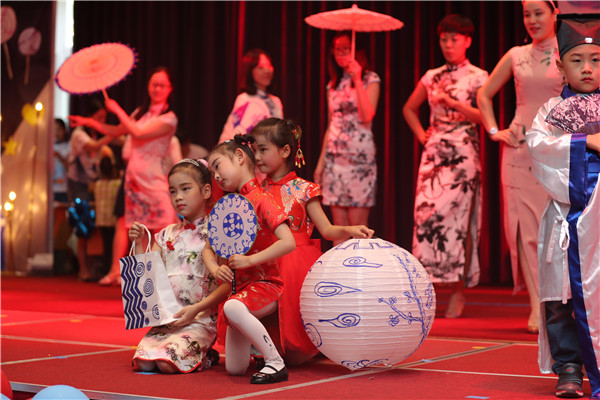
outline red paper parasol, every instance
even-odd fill
[[[342,31],[343,30],[352,30],[352,46],[351,55],[354,59],[355,49],[355,32],[373,32],[388,31],[400,29],[404,26],[403,22],[388,15],[374,12],[358,8],[355,3],[351,8],[336,10],[315,14],[305,18],[305,22],[310,25],[317,28]]]
[[[105,97],[107,97],[105,89],[116,84],[125,78],[136,64],[137,58],[133,49],[126,45],[118,43],[105,43],[87,47],[75,53],[64,62],[55,76],[55,80],[60,88],[72,94],[87,94],[102,91]]]

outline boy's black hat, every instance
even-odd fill
[[[557,38],[559,49],[559,54],[561,58],[569,50],[576,46],[584,44],[591,44],[600,45],[600,13],[594,13],[592,14],[559,14],[557,17]]]

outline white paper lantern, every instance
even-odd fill
[[[436,303],[434,288],[425,269],[418,260],[407,251],[392,243],[379,239],[351,239],[329,250],[317,260],[305,278],[300,297],[300,310],[307,334],[318,349],[331,360],[352,370],[379,365],[390,366],[405,359],[418,349],[428,335],[434,319]]]

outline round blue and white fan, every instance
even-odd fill
[[[248,199],[242,195],[237,193],[230,193],[220,198],[212,209],[209,215],[208,227],[209,241],[212,248],[218,256],[225,259],[229,259],[233,254],[246,254],[251,248],[256,238],[258,225],[255,209]],[[235,294],[235,277],[232,286],[232,290]]]

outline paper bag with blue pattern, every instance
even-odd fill
[[[164,325],[168,324],[174,321],[173,315],[180,310],[179,306],[169,280],[167,272],[159,251],[150,251],[151,236],[149,230],[144,227],[148,235],[148,245],[145,252],[140,254],[134,254],[135,242],[134,240],[129,255],[120,259],[122,295],[126,329],[133,329]]]

